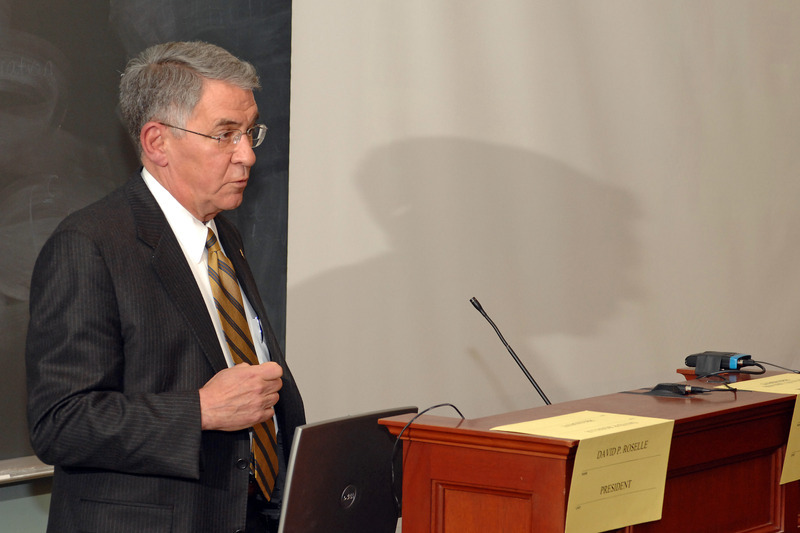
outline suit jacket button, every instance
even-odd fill
[[[236,467],[241,470],[246,470],[249,466],[249,461],[245,459],[238,459],[236,463]]]

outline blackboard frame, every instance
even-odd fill
[[[27,320],[27,286],[35,257],[47,236],[61,218],[123,184],[138,165],[134,151],[118,119],[116,108],[118,78],[128,59],[150,44],[173,40],[203,40],[217,44],[255,65],[261,77],[262,90],[255,94],[262,120],[269,128],[267,139],[259,149],[243,205],[228,214],[242,233],[247,253],[272,325],[283,347],[285,334],[291,24],[291,0],[266,0],[256,3],[245,0],[232,0],[222,3],[203,0],[89,0],[78,3],[54,3],[48,0],[11,0],[0,6],[0,117],[8,130],[3,138],[18,139],[17,145],[0,144],[0,150],[14,158],[0,158],[0,212],[4,201],[38,208],[35,228],[29,221],[12,220],[6,224],[28,224],[35,246],[11,275],[6,273],[5,308],[0,309],[0,363],[6,367],[5,380],[0,375],[1,415],[5,431],[0,433],[0,484],[50,475],[53,468],[42,464],[30,448],[24,405],[24,339]],[[4,272],[0,264],[0,289],[3,285]]]

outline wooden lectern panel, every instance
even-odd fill
[[[564,461],[522,453],[509,453],[484,448],[480,443],[467,443],[463,446],[453,446],[446,444],[427,443],[418,449],[418,454],[404,454],[404,487],[412,484],[420,489],[404,495],[403,507],[416,510],[403,518],[403,531],[470,532],[502,531],[509,533],[532,530],[534,516],[538,516],[536,523],[539,527],[557,527],[563,520],[563,512],[552,513],[553,508],[565,511],[563,493],[569,465]],[[549,487],[554,490],[531,490],[532,485],[542,489]]]
[[[433,489],[435,500],[434,511],[441,511],[433,516],[436,532],[464,530],[477,531],[489,531],[494,530],[507,532],[531,530],[532,498],[530,493],[505,491],[482,487],[473,487],[448,483],[434,482]]]
[[[622,530],[643,533],[674,531],[721,532],[757,531],[762,532],[796,531],[796,522],[785,529],[783,514],[784,509],[783,494],[784,490],[779,484],[782,461],[782,454],[775,453],[732,461],[707,470],[702,469],[668,477],[664,503],[664,512],[660,521],[641,524]],[[687,521],[693,525],[687,527]]]
[[[795,396],[750,392],[716,392],[698,396],[670,398],[647,395],[640,391],[632,391],[471,420],[421,416],[403,434],[403,533],[563,532],[577,441],[490,431],[492,427],[587,410],[663,418],[675,420],[661,520],[630,526],[617,531],[629,533],[745,533],[799,531],[800,493],[798,482],[780,485],[779,481]],[[413,415],[404,415],[381,421],[396,436]]]

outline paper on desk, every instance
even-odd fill
[[[781,476],[780,485],[800,479],[800,405],[796,399],[789,433]],[[735,389],[740,390],[746,390],[762,392],[769,392],[783,394],[800,394],[800,374],[787,373],[735,383]],[[723,385],[717,388],[725,388]]]
[[[565,415],[493,428],[497,430],[576,440],[580,440],[576,453],[567,509],[565,533],[595,533],[660,519],[662,509],[668,459],[674,421],[662,419],[588,411],[582,411]]]
[[[800,393],[800,374],[787,373],[785,374],[779,374],[763,378],[751,379],[747,381],[736,382],[733,386],[738,390],[747,390],[763,392],[771,392],[785,394],[796,394]],[[718,386],[717,389],[725,390],[727,386]]]

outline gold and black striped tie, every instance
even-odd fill
[[[213,231],[209,228],[206,244],[208,251],[208,273],[216,307],[219,314],[223,329],[234,363],[238,364],[244,362],[253,365],[259,365],[246,318],[241,294],[233,266],[223,252]],[[275,422],[271,419],[253,427],[253,469],[257,481],[265,497],[270,499],[278,472]]]

